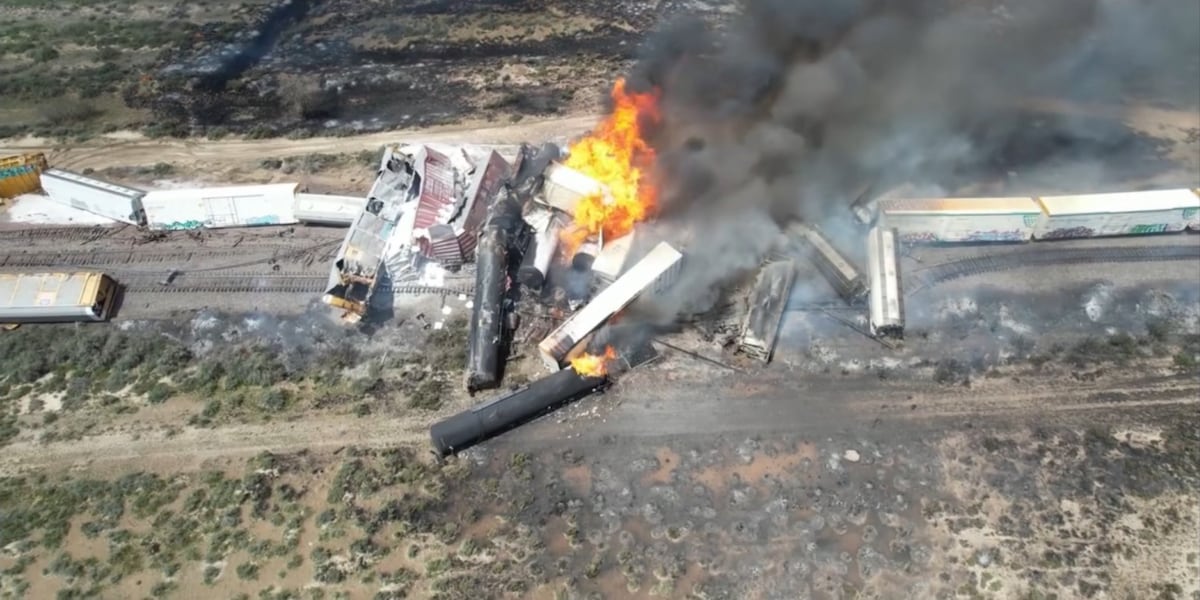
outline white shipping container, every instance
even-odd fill
[[[545,169],[542,195],[545,203],[550,206],[573,216],[575,208],[579,201],[586,197],[600,195],[610,201],[611,193],[607,187],[598,181],[583,173],[560,163],[553,163]]]
[[[953,198],[884,200],[879,204],[880,226],[897,231],[901,241],[911,243],[1013,242],[1030,241],[1043,216],[1040,206],[1031,197],[992,197],[988,198]]]
[[[184,230],[204,228],[236,227],[293,224],[297,222],[294,211],[297,184],[293,183],[224,187],[160,190],[148,192],[142,199],[148,227],[157,230]]]
[[[361,212],[366,202],[366,197],[302,193],[296,193],[293,211],[296,220],[303,223],[344,226],[350,226]]]
[[[1200,197],[1190,189],[1179,189],[1065,196],[1048,196],[1037,198],[1046,215],[1034,235],[1039,240],[1179,232],[1185,229],[1200,210]]]
[[[79,174],[59,169],[50,169],[41,173],[40,178],[42,188],[49,197],[57,203],[117,221],[137,225],[143,225],[142,200],[146,192],[138,189],[111,183]]]
[[[643,292],[674,280],[678,273],[683,255],[667,243],[663,242],[597,295],[579,311],[563,322],[540,343],[538,348],[543,361],[551,370],[558,370],[561,362],[572,347],[614,315],[636,299]]]
[[[1188,221],[1188,228],[1194,231],[1200,231],[1200,208],[1195,209],[1185,209],[1184,214]],[[1200,200],[1200,188],[1191,190]]]

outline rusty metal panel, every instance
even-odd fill
[[[454,169],[448,157],[425,146],[418,155],[419,171],[421,175],[419,204],[414,225],[415,229],[427,229],[437,224],[446,222],[452,215],[446,214],[452,207],[456,200],[454,186]]]

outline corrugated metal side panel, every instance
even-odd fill
[[[454,238],[432,241],[431,248],[431,253],[434,259],[446,267],[451,268],[456,268],[462,266],[465,261],[458,240]]]
[[[132,224],[140,224],[140,218],[142,191],[52,169],[40,175],[41,186],[47,195],[57,203],[121,222]]]
[[[0,198],[13,198],[20,195],[38,190],[41,186],[39,174],[48,167],[44,154],[37,153],[12,156],[0,159]]]
[[[1072,215],[1046,216],[1034,234],[1037,239],[1044,240],[1165,233],[1182,231],[1187,227],[1186,208],[1162,211],[1144,212],[1084,214]]]
[[[147,193],[142,201],[149,227],[153,229],[172,230],[290,224],[296,222],[294,211],[296,184],[268,184],[270,185],[158,190]]]
[[[146,192],[140,189],[114,183],[78,173],[61,169],[53,168],[42,172],[42,179],[52,178],[102,190],[114,194],[132,198],[142,196]]]
[[[473,235],[482,225],[486,219],[487,213],[504,179],[510,175],[510,166],[497,152],[492,151],[485,166],[478,177],[478,181],[473,182],[472,189],[473,196],[465,218],[459,230]]]
[[[982,214],[974,215],[956,214],[882,213],[879,224],[884,227],[896,230],[902,240],[909,243],[1015,242],[1029,241],[1044,218],[1040,213],[1018,214]]]
[[[426,147],[419,202],[415,224],[415,229],[426,229],[443,221],[443,210],[455,202],[454,191],[454,172],[450,158]]]

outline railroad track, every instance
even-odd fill
[[[151,265],[158,264],[180,268],[195,261],[234,260],[256,253],[263,254],[270,252],[271,256],[241,261],[231,264],[187,270],[197,272],[230,269],[266,263],[311,258],[311,262],[327,262],[332,259],[340,242],[333,240],[299,247],[294,244],[248,245],[243,247],[236,246],[216,249],[153,251],[135,248],[126,250],[76,250],[45,252],[23,252],[0,255],[0,268],[51,268],[84,267],[113,268],[116,274],[138,271],[118,268],[124,265]]]
[[[79,226],[57,227],[37,227],[8,230],[0,230],[0,243],[14,243],[29,242],[39,240],[49,240],[59,242],[89,242],[116,234],[124,230],[126,225],[116,226]]]
[[[328,277],[303,274],[243,274],[223,275],[184,275],[168,283],[162,278],[141,277],[128,279],[122,281],[126,293],[179,294],[198,293],[245,293],[268,294],[322,294],[326,289]],[[441,286],[406,285],[380,286],[377,293],[413,295],[447,295],[470,294],[473,290],[464,286]]]
[[[960,260],[916,270],[907,277],[905,295],[910,295],[935,285],[959,278],[1025,267],[1065,265],[1186,260],[1200,260],[1200,245],[1190,244],[1131,247],[1071,248],[1051,250],[1043,248],[998,255],[990,255]]]

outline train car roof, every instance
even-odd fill
[[[1176,189],[1079,195],[1045,196],[1037,198],[1047,214],[1051,216],[1059,215],[1157,211],[1200,208],[1200,195],[1191,189],[1180,188]]]
[[[147,193],[143,190],[114,183],[57,168],[46,169],[41,174],[42,178],[58,179],[71,182],[76,184],[111,193],[132,198],[140,197]]]
[[[2,321],[4,312],[12,310],[49,309],[66,307],[91,306],[96,300],[103,274],[98,272],[76,272],[72,273],[0,273],[0,319]]]
[[[880,212],[887,214],[910,213],[946,213],[969,214],[1015,214],[1038,213],[1042,210],[1031,197],[968,197],[964,198],[893,199],[880,201]]]

